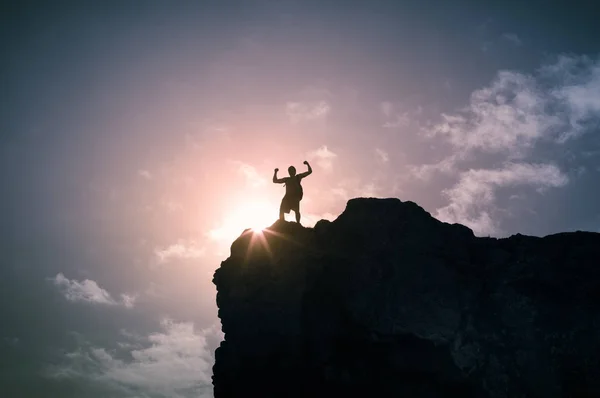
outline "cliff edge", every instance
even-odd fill
[[[231,256],[216,270],[213,281],[217,288],[217,304],[225,338],[216,352],[213,381],[215,398],[244,397],[333,397],[356,396],[383,397],[544,397],[600,397],[600,234],[585,232],[563,233],[540,238],[517,234],[506,239],[478,238],[465,226],[440,222],[416,204],[395,199],[356,198],[349,201],[344,212],[333,222],[322,220],[311,229],[280,220],[262,233],[246,231],[231,245]]]

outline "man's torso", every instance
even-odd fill
[[[302,198],[303,194],[303,192],[301,184],[301,178],[297,176],[293,176],[295,177],[287,177],[285,181],[286,192],[286,196],[296,197],[300,199]]]

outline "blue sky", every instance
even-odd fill
[[[221,339],[211,278],[234,238],[249,224],[269,224],[276,219],[283,188],[270,183],[274,167],[285,171],[291,163],[303,172],[302,160],[310,160],[315,173],[304,181],[303,223],[310,225],[322,218],[334,219],[344,208],[347,199],[359,196],[395,197],[416,202],[440,220],[468,225],[480,236],[506,237],[517,232],[541,236],[571,230],[600,231],[600,55],[599,32],[591,6],[583,3],[462,2],[402,1],[262,1],[163,1],[17,3],[1,5],[0,42],[3,52],[0,121],[0,174],[5,188],[0,202],[2,230],[0,351],[1,380],[15,396],[31,397],[50,392],[57,396],[172,397],[210,396],[211,353]]]

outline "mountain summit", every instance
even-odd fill
[[[349,201],[344,212],[333,222],[321,220],[312,229],[280,220],[261,234],[247,230],[231,245],[231,256],[216,270],[213,281],[217,288],[217,303],[225,339],[217,350],[213,381],[215,398],[244,397],[492,397],[600,397],[600,234],[585,232],[561,233],[542,238],[518,235],[503,239],[477,237],[465,226],[440,222],[416,204],[395,199],[356,198]]]

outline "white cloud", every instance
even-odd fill
[[[194,259],[204,257],[206,251],[204,247],[200,246],[198,242],[191,240],[185,241],[181,240],[176,243],[170,245],[164,248],[155,248],[155,254],[160,264],[161,263],[167,263],[175,259]]]
[[[481,234],[490,234],[498,232],[499,220],[492,217],[498,215],[495,206],[495,191],[500,188],[517,185],[535,186],[539,189],[564,186],[569,179],[555,166],[544,164],[538,166],[529,164],[527,160],[542,143],[545,147],[559,146],[593,130],[600,120],[600,60],[593,60],[587,57],[562,56],[555,63],[541,67],[535,74],[525,74],[513,71],[500,71],[490,85],[472,93],[469,105],[455,114],[442,114],[442,121],[426,132],[426,136],[445,139],[453,148],[452,154],[436,164],[412,166],[413,176],[426,180],[434,173],[441,172],[447,175],[458,174],[458,183],[444,192],[450,203],[438,210],[438,217],[451,222],[458,222],[468,225]],[[476,161],[481,164],[493,159],[479,156],[483,154],[493,154],[494,163],[505,163],[499,168],[481,166],[479,170],[464,170],[467,161]]]
[[[122,300],[122,304],[127,308],[133,308],[134,305],[136,300],[137,300],[137,295],[122,294],[121,296]]]
[[[558,86],[552,90],[552,95],[565,105],[566,110],[567,120],[567,128],[564,128],[557,140],[562,143],[585,132],[588,127],[586,123],[592,120],[598,121],[600,117],[600,60],[593,62],[586,58],[577,59],[562,57],[555,69],[555,73],[561,76],[566,80],[565,84]]]
[[[550,129],[561,122],[557,116],[546,114],[547,99],[538,88],[534,78],[515,72],[501,72],[490,86],[475,91],[471,96],[471,104],[458,115],[452,115],[442,114],[443,122],[435,126],[430,132],[431,136],[440,136],[445,138],[456,148],[465,151],[479,150],[492,153],[509,152],[515,157],[523,157],[538,139],[550,132]]]
[[[84,347],[66,355],[67,364],[50,369],[48,376],[55,378],[86,378],[121,391],[127,396],[172,398],[212,397],[212,385],[211,378],[214,359],[207,338],[223,338],[217,327],[196,331],[192,323],[178,323],[165,319],[162,323],[163,331],[150,334],[145,342],[121,343],[117,344],[123,353],[97,347]],[[130,334],[124,333],[124,337],[136,338]]]
[[[364,197],[377,197],[378,195],[379,190],[377,186],[373,183],[368,183],[359,189],[359,195],[357,196]]]
[[[389,156],[387,152],[379,148],[376,148],[375,150],[375,154],[378,160],[383,163],[387,163],[389,160]]]
[[[388,128],[396,128],[406,126],[410,124],[409,116],[407,112],[401,112],[396,109],[397,107],[392,103],[388,101],[384,101],[380,103],[380,109],[385,118],[387,119],[381,127]]]
[[[319,214],[307,213],[302,213],[302,218],[301,222],[304,227],[314,227],[314,226],[318,221],[323,220],[327,220],[331,221],[336,220],[337,216],[331,213],[326,212],[326,213]]]
[[[408,166],[410,172],[411,177],[418,179],[427,181],[431,178],[433,174],[437,172],[445,174],[451,174],[456,171],[455,166],[457,159],[457,155],[452,155],[445,158],[439,162],[432,164],[426,164],[417,166],[413,165]]]
[[[478,150],[490,153],[507,153],[514,158],[524,157],[540,139],[562,143],[585,132],[588,120],[600,118],[600,61],[592,61],[586,57],[561,57],[556,63],[543,67],[536,76],[510,71],[500,71],[490,86],[477,90],[472,93],[469,105],[456,115],[444,114],[442,122],[434,126],[428,133],[429,137],[438,136],[446,138],[455,148],[464,151]]]
[[[292,123],[298,123],[302,121],[307,121],[325,118],[331,112],[331,107],[329,103],[323,99],[319,101],[307,102],[288,102],[286,105],[286,114]]]
[[[459,182],[453,187],[442,192],[451,201],[447,206],[437,209],[436,218],[449,223],[460,223],[468,226],[473,229],[475,233],[481,235],[498,233],[498,228],[490,213],[495,201],[495,192],[496,188],[524,185],[532,185],[539,188],[560,187],[568,184],[568,177],[559,170],[555,165],[547,164],[509,163],[498,169],[489,169],[471,170],[461,173]]]
[[[351,198],[351,196],[347,189],[341,187],[331,188],[331,194],[335,197],[337,197],[345,201]]]
[[[138,170],[138,175],[143,178],[147,180],[151,180],[153,177],[151,173],[147,170],[146,170],[140,169],[142,170]]]
[[[249,185],[253,187],[259,187],[263,186],[267,184],[267,179],[256,170],[256,168],[248,164],[241,162],[236,162],[238,165],[238,172],[244,175]]]
[[[316,162],[319,167],[328,172],[332,171],[333,163],[336,158],[337,158],[337,154],[336,154],[329,150],[327,146],[324,145],[319,148],[313,151],[309,152],[306,156],[310,160],[316,159]]]
[[[128,308],[132,308],[134,304],[136,296],[123,294],[121,303],[116,300],[104,289],[99,286],[95,281],[87,279],[80,281],[67,279],[61,272],[54,277],[50,279],[59,289],[67,300],[75,302],[85,302],[109,305],[122,305]]]
[[[354,177],[337,181],[336,186],[329,189],[327,197],[332,199],[336,203],[344,202],[344,203],[353,198],[362,197],[378,197],[389,194],[393,188],[393,182],[388,179],[385,183],[381,184],[381,179],[376,176],[370,176],[372,177],[364,178]]]

